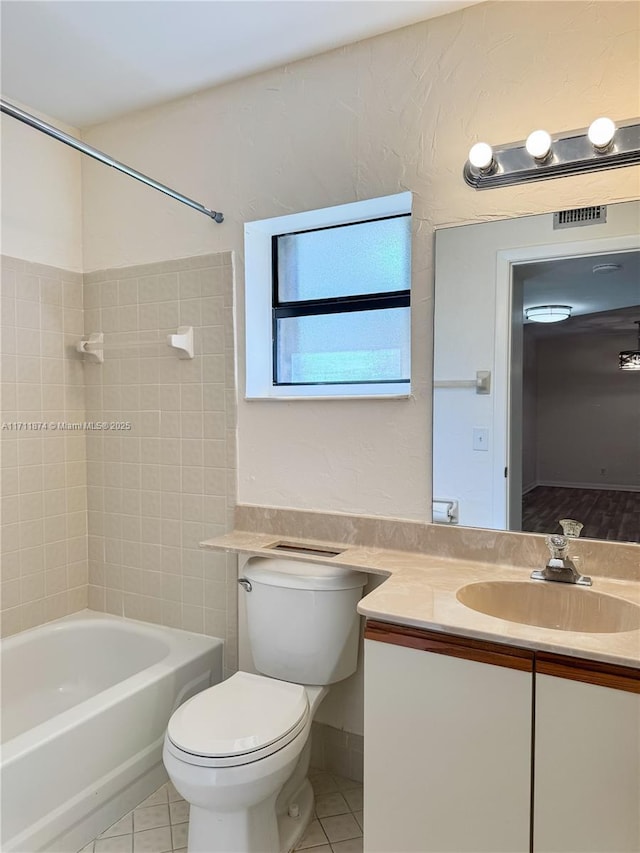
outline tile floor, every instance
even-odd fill
[[[188,818],[188,805],[168,782],[83,849],[80,853],[186,853]],[[311,769],[310,778],[316,797],[314,818],[296,849],[310,853],[362,853],[362,784],[325,771]]]

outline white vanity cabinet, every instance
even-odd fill
[[[638,853],[640,849],[640,671],[368,620],[365,635],[365,704],[364,853]]]
[[[537,653],[535,687],[535,751],[533,849],[536,853],[637,853],[640,849],[640,697],[637,671]]]
[[[532,653],[481,643],[473,650],[456,638],[368,621],[365,636],[365,660],[364,853],[528,853],[530,837],[530,771],[532,711]]]

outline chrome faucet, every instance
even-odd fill
[[[570,537],[559,535],[546,536],[546,543],[550,551],[551,556],[544,569],[532,571],[531,579],[551,581],[589,586],[593,585],[590,577],[584,576],[579,573],[573,561],[568,556]]]

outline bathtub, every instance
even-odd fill
[[[2,659],[1,842],[2,853],[75,853],[160,786],[167,779],[161,757],[164,732],[172,711],[190,696],[222,680],[222,640],[89,611],[84,611],[2,640]]]

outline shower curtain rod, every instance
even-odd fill
[[[206,215],[218,223],[222,222],[224,218],[221,212],[213,211],[198,202],[139,172],[112,158],[106,154],[24,111],[0,98],[0,111],[10,116],[107,165],[173,198]]]

